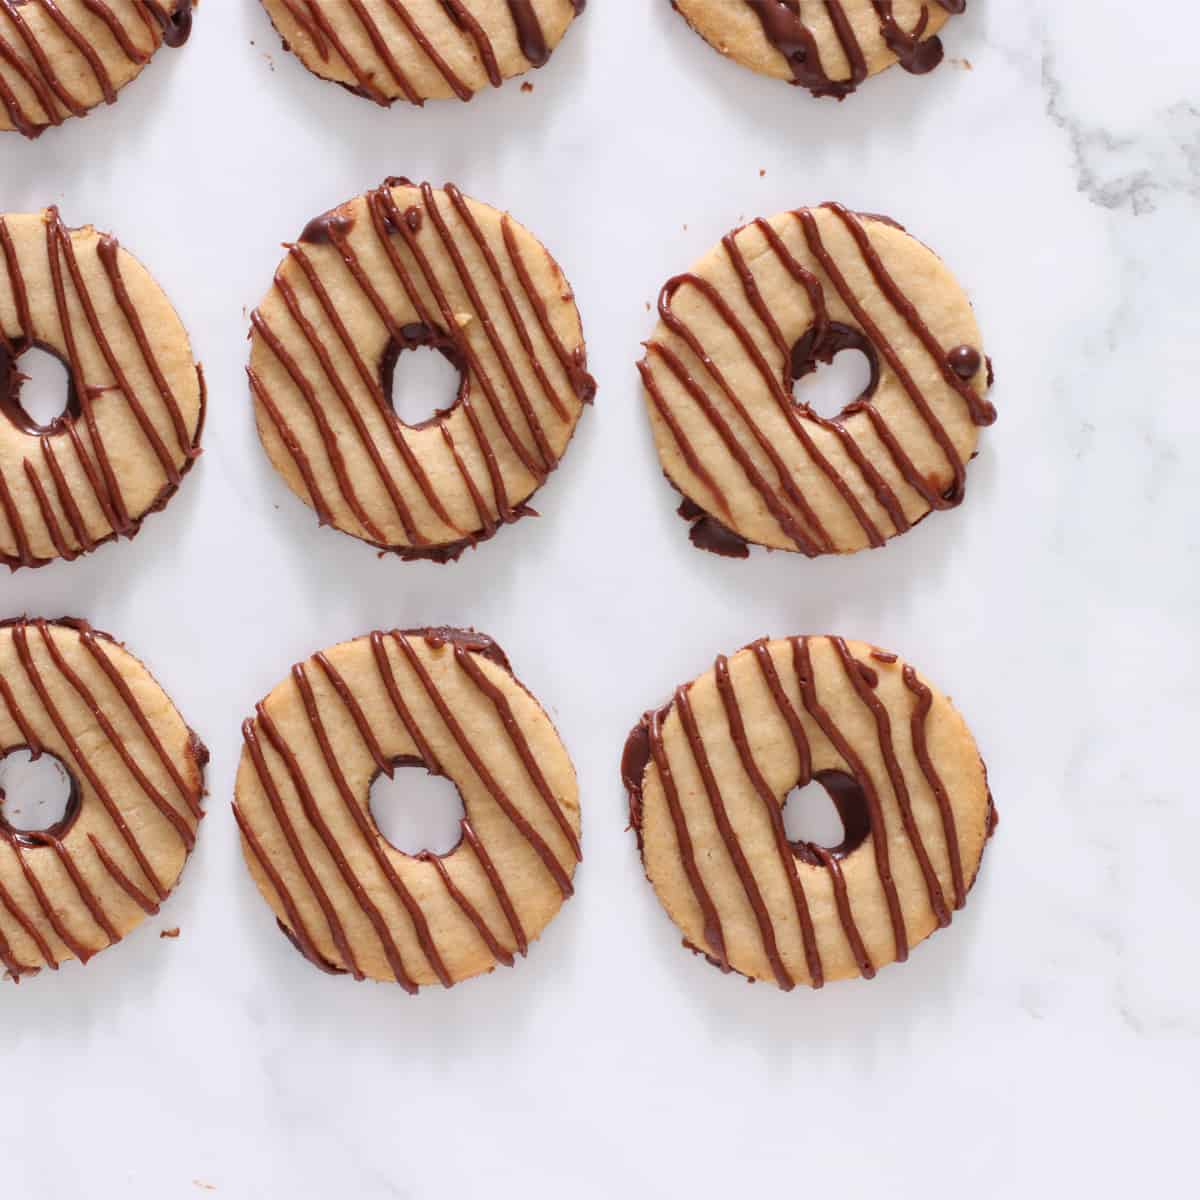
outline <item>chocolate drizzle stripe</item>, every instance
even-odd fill
[[[866,979],[873,979],[876,972],[865,946],[851,906],[843,873],[837,860],[826,848],[814,845],[813,850],[827,869],[832,883],[839,919],[861,975]]]
[[[904,665],[903,678],[905,685],[917,699],[911,718],[911,733],[914,750],[923,773],[936,799],[941,817],[955,892],[955,909],[962,909],[966,901],[966,889],[956,822],[946,790],[929,752],[926,731],[927,718],[932,707],[932,691],[921,682],[912,666]]]
[[[40,757],[43,751],[40,741],[17,703],[9,685],[4,678],[0,675],[0,698],[3,698],[6,707],[21,735],[23,742],[29,749],[31,759],[36,759]]]
[[[482,254],[513,328],[524,351],[528,362],[547,400],[562,422],[570,422],[570,413],[547,378],[541,359],[534,349],[529,330],[517,307],[514,295],[505,280],[499,263],[485,235],[471,212],[464,196],[454,184],[448,182],[444,190],[456,213]],[[532,404],[527,398],[521,403],[532,426],[538,421],[532,414]],[[520,396],[527,396],[514,371],[509,379]],[[552,453],[547,446],[543,452],[544,460],[549,461]],[[544,435],[538,433],[539,446],[543,445]],[[509,361],[505,352],[504,361]],[[535,429],[542,429],[539,423]]]
[[[37,0],[40,5],[84,59],[102,93],[106,103],[111,104],[116,101],[116,90],[110,75],[89,41],[72,21],[68,20],[51,0]]]
[[[18,841],[9,842],[15,854],[25,879],[32,892],[45,919],[58,938],[72,955],[85,965],[98,951],[89,948],[78,941],[57,914],[46,893],[38,876],[25,857],[25,849]]]
[[[794,988],[794,981],[785,966],[779,952],[773,923],[752,870],[733,827],[719,786],[714,776],[701,734],[690,705],[688,690],[685,686],[676,691],[674,705],[679,716],[695,763],[699,771],[716,824],[755,918],[766,956],[779,986],[787,992]],[[718,673],[724,665],[724,659],[718,659]]]
[[[304,316],[294,293],[281,277],[277,275],[275,284],[284,297],[286,306],[318,360],[326,377],[333,386],[358,436],[360,444],[370,460],[393,505],[409,540],[414,545],[425,544],[427,540],[417,530],[413,514],[400,491],[398,483],[386,465],[357,405],[339,374],[310,319]],[[377,380],[364,363],[330,297],[308,258],[297,244],[289,247],[289,255],[300,267],[327,320],[334,328],[341,344],[375,403],[378,411],[388,406]]]
[[[316,426],[341,494],[353,514],[369,535],[378,540],[384,536],[364,509],[352,482],[336,436],[331,428],[312,384],[271,328],[260,312],[256,309],[251,315],[252,326],[283,368],[303,398]],[[251,372],[252,387],[257,381],[256,393],[261,397],[269,394],[261,381]],[[281,432],[286,426],[272,413],[272,418]],[[280,290],[286,301],[289,293]]]
[[[53,91],[43,73],[28,64],[6,38],[0,37],[0,56],[21,78],[34,94],[49,124],[58,125],[65,119],[56,112]],[[6,106],[15,128],[28,138],[36,138],[45,126],[35,115],[23,107],[19,99],[6,85]],[[0,11],[7,15],[17,29],[28,50],[33,36],[19,13],[14,17],[16,9],[12,0],[0,0]],[[12,104],[7,103],[9,96]]]
[[[893,436],[884,440],[906,479],[934,509],[948,508],[960,503],[965,490],[965,466],[942,423],[938,420],[899,354],[854,294],[825,246],[813,214],[808,210],[799,210],[795,214],[801,225],[808,245],[855,319],[893,370],[953,471],[954,482],[947,498],[930,488]],[[865,407],[878,428],[885,423],[874,404]]]
[[[149,61],[151,54],[139,48],[133,41],[124,25],[104,0],[82,0],[83,5],[92,13],[103,21],[122,51],[131,62],[138,64],[144,64]],[[144,4],[138,4],[135,0],[134,9],[143,15],[143,22],[153,36],[156,26],[154,21],[146,21],[147,10]],[[186,4],[190,11],[191,0],[180,0],[181,4]]]
[[[247,367],[247,374],[251,389],[256,399],[261,403],[285,448],[296,465],[304,482],[311,503],[317,514],[319,526],[328,525],[334,523],[329,505],[314,476],[311,463],[294,432],[275,404],[259,377],[251,368]]]
[[[427,34],[412,16],[403,0],[386,0],[389,6],[404,26],[413,40],[442,76],[450,88],[460,100],[469,101],[473,95],[472,91],[451,68]],[[497,72],[493,74],[495,60],[494,56],[489,60],[485,60],[490,80],[494,86],[498,86],[502,81]],[[423,102],[417,99],[418,105]]]
[[[317,948],[294,898],[268,856],[253,829],[235,802],[232,806],[235,819],[245,844],[249,849],[255,861],[263,871],[286,912],[290,925],[281,927],[306,958],[325,971],[330,970],[330,965]]]
[[[899,810],[905,832],[919,864],[933,911],[940,927],[948,926],[951,918],[939,880],[917,826],[908,789],[896,756],[890,718],[886,709],[873,690],[878,681],[876,676],[873,682],[863,675],[864,664],[853,658],[844,639],[838,637],[831,640],[850,682],[864,705],[870,710],[877,730],[879,747]]]
[[[456,663],[472,682],[491,702],[500,718],[509,739],[520,758],[527,774],[536,787],[546,806],[568,843],[576,862],[581,862],[583,858],[579,840],[560,802],[551,789],[503,692],[491,682],[469,652],[460,645],[455,645],[454,652]]]
[[[290,251],[298,260],[327,318],[334,326],[339,338],[373,400],[409,473],[438,518],[456,532],[461,532],[454,523],[432,485],[426,472],[408,444],[398,417],[384,393],[376,376],[368,369],[319,276],[298,246],[293,246]],[[403,521],[413,522],[411,512],[400,497],[394,494],[397,485],[379,460],[379,454],[362,421],[355,413],[354,417],[356,428],[367,447]],[[331,241],[348,264],[353,255],[344,236],[330,227]],[[426,542],[414,528],[409,534],[414,545]]]
[[[871,840],[878,878],[885,895],[893,929],[896,961],[906,961],[908,954],[907,933],[896,887],[891,872],[887,829],[878,793],[873,780],[861,760],[818,699],[808,640],[794,637],[791,641],[795,669],[804,707],[849,767],[852,775],[862,789],[870,812]]]
[[[137,723],[197,821],[204,815],[200,799],[200,789],[187,784],[173,759],[167,752],[157,731],[125,680],[111,661],[100,640],[89,626],[84,625],[80,630],[81,643],[93,657],[120,696],[127,710]]]
[[[347,48],[334,26],[328,19],[317,0],[303,0],[311,16],[310,28],[314,26],[319,29],[322,39],[329,44],[342,60],[353,76],[362,95],[383,107],[387,107],[390,101],[386,94],[373,82],[376,72],[364,66]],[[294,7],[289,4],[294,14]]]
[[[156,915],[159,910],[159,905],[145,895],[111,857],[94,834],[89,834],[89,841],[102,865],[111,877],[122,889],[142,910],[147,915]],[[56,842],[56,848],[62,849],[61,842]]]
[[[45,50],[20,11],[20,6],[7,0],[0,4],[0,12],[4,12],[14,24],[42,80],[59,100],[71,115],[83,116],[87,109],[63,84],[50,62]],[[53,113],[53,105],[37,90],[39,101],[47,113]],[[22,72],[26,82],[30,82],[29,76]]]
[[[701,913],[704,936],[710,951],[722,971],[728,973],[731,969],[728,958],[720,917],[697,866],[694,849],[663,739],[661,725],[663,714],[657,711],[649,716],[648,738],[650,753],[657,770],[664,791],[685,873]]]
[[[453,986],[453,981],[437,948],[424,913],[396,871],[388,855],[380,843],[380,835],[367,819],[360,806],[356,803],[332,748],[320,714],[319,707],[303,664],[293,668],[293,677],[300,691],[310,725],[315,735],[334,783],[363,840],[413,924],[417,939],[432,970],[446,988]],[[399,947],[395,951],[399,959]]]
[[[74,422],[67,423],[71,438],[81,463],[87,462],[86,472],[104,516],[116,533],[128,533],[133,527],[96,422],[91,401],[91,394],[83,377],[80,358],[66,295],[60,260],[60,248],[63,235],[69,240],[69,233],[63,232],[58,210],[52,207],[47,212],[45,221],[47,253],[58,316],[68,354],[68,368],[100,472],[98,478],[89,459],[85,454]]]
[[[420,106],[422,101],[413,88],[408,75],[392,53],[386,40],[379,27],[365,7],[363,0],[349,0],[350,5],[367,36],[375,53],[393,78],[404,96],[411,103]]]
[[[78,770],[85,777],[100,800],[116,829],[159,899],[164,899],[168,892],[154,871],[143,849],[131,830],[111,794],[72,734],[49,692],[33,657],[26,635],[26,622],[20,621],[12,626],[13,644],[25,675]],[[41,631],[46,644],[50,646],[50,640],[43,625]],[[116,734],[109,734],[105,731],[111,742]]]
[[[13,947],[0,932],[0,962],[4,967],[7,976],[18,982],[23,976],[36,974],[40,968],[35,965],[23,965],[16,956]],[[20,924],[27,935],[36,931],[16,906],[8,892],[0,882],[0,905]],[[57,963],[47,957],[46,962],[53,969],[57,969]]]
[[[61,468],[51,438],[44,436],[39,439],[45,462],[55,488],[55,493],[71,527],[72,533],[84,553],[95,549],[96,543],[87,530],[87,526]]]
[[[370,636],[370,643],[377,668],[392,706],[418,750],[421,759],[427,771],[434,776],[444,775],[441,765],[400,693],[381,632],[375,630]]]
[[[808,903],[792,848],[787,837],[780,803],[772,792],[756,762],[747,736],[743,717],[726,659],[722,656],[715,661],[715,678],[732,739],[746,774],[762,802],[770,822],[780,862],[788,879],[802,937],[811,984],[816,989],[824,984],[824,973]],[[761,672],[778,705],[782,690],[774,664],[764,644],[756,643],[753,649]],[[807,741],[797,741],[797,750],[802,744],[806,751],[800,758],[802,770],[808,761]],[[810,777],[805,773],[800,779],[806,783]],[[803,729],[799,728],[800,738],[804,740]]]
[[[386,186],[367,193],[367,203],[377,237],[406,296],[423,323],[433,329],[437,324],[422,301],[415,284],[388,232],[389,223],[393,228],[407,228]],[[469,421],[478,448],[487,470],[499,518],[505,522],[515,520],[495,453],[471,400],[468,387],[462,391],[461,406]],[[457,326],[444,304],[439,304],[444,319],[447,323],[446,333],[451,336],[457,336]],[[421,260],[417,259],[417,265],[421,269]]]
[[[301,842],[296,829],[265,760],[257,735],[254,720],[248,719],[242,725],[243,739],[253,766],[279,828],[285,839],[290,851],[325,919],[332,941],[357,981],[364,978],[328,893],[322,884]],[[314,961],[321,961],[322,957],[315,949],[310,938],[305,934],[301,943],[313,949]],[[261,864],[266,862],[259,846],[255,853]],[[292,924],[293,933],[300,937],[300,929]],[[281,901],[285,893],[280,893]]]
[[[26,457],[22,464],[26,479],[34,495],[41,516],[55,549],[55,553],[69,562],[79,556],[65,541],[55,513],[36,470]],[[7,492],[7,485],[0,485],[3,491]],[[32,559],[25,565],[32,565]]]
[[[302,809],[310,827],[314,829],[350,895],[374,930],[396,980],[410,993],[415,993],[416,987],[403,965],[401,951],[383,915],[368,893],[362,881],[347,859],[338,839],[332,834],[292,749],[273,722],[262,703],[256,707],[257,723],[284,764],[288,776],[300,800]],[[356,807],[350,796],[350,808]],[[298,683],[295,673],[292,678]]]
[[[418,861],[432,865],[438,873],[450,897],[473,925],[489,951],[497,962],[509,967],[514,965],[513,956],[498,942],[479,912],[453,881],[446,866],[441,857],[423,850],[417,857]]]
[[[564,898],[571,896],[574,889],[570,878],[553,852],[542,837],[515,805],[484,763],[477,750],[450,709],[432,677],[404,633],[395,631],[390,635],[400,649],[442,721],[479,780],[512,824],[531,846],[556,882]]]
[[[99,897],[86,882],[73,858],[59,839],[45,836],[45,844],[51,846],[92,918],[108,939],[109,946],[114,944],[121,939]]]
[[[56,668],[99,724],[109,742],[143,792],[175,830],[188,853],[195,846],[195,835],[185,820],[145,774],[92,692],[77,673],[70,667],[52,638],[44,619],[33,622]],[[154,881],[161,900],[165,894],[153,875],[148,873],[147,877]]]
[[[340,674],[322,651],[314,655],[314,660],[320,667],[354,722],[378,770],[389,778],[394,778],[394,769],[390,761],[384,755],[376,737],[360,705]]]
[[[34,944],[45,965],[52,970],[57,970],[59,965],[49,945],[33,921],[16,901],[11,892],[0,881],[0,903]],[[30,967],[28,971],[37,971],[37,967]],[[14,854],[19,854],[15,846],[12,847]]]
[[[511,897],[499,873],[485,847],[476,834],[468,819],[464,818],[461,823],[463,836],[474,852],[489,882],[508,923],[519,953],[523,956],[528,954],[528,939]]]
[[[21,565],[33,565],[36,561],[31,553],[27,530],[2,471],[0,471],[0,504],[15,541],[17,549],[18,559]]]

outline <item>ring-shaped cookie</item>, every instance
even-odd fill
[[[191,32],[193,0],[0,0],[0,132],[14,130],[29,138],[37,138],[46,128],[60,125],[69,117],[82,116],[102,102],[114,103],[120,90],[138,76],[160,46],[181,47]]]
[[[588,372],[580,316],[562,271],[537,239],[509,216],[464,195],[451,183],[441,190],[396,179],[311,221],[278,268],[273,286],[253,315],[250,379],[260,439],[290,488],[317,512],[318,520],[408,559],[451,560],[527,512],[526,502],[557,465],[596,386]],[[402,422],[391,403],[392,373],[399,355],[422,348],[440,351],[461,372],[457,396],[418,426]]]
[[[587,0],[261,0],[278,32],[308,70],[384,107],[400,99],[419,106],[427,99],[457,98],[467,102],[481,90],[546,64],[573,20],[584,10]]]
[[[693,523],[692,540],[707,550],[745,558],[748,542],[814,556],[880,546],[936,510],[955,507],[965,495],[966,465],[976,452],[979,427],[993,423],[996,411],[986,397],[992,372],[969,301],[950,271],[932,251],[892,221],[830,204],[753,221],[728,235],[689,272],[669,280],[659,297],[659,324],[639,365],[657,449],[667,478],[686,497],[679,513]],[[872,368],[868,388],[834,419],[824,418],[792,391],[795,382],[843,350],[862,351]]]
[[[911,74],[923,75],[940,65],[945,53],[938,33],[952,14],[964,12],[967,0],[672,0],[673,6],[710,45],[743,66],[808,89],[814,96],[844,99],[869,77],[897,63]]]
[[[0,214],[0,560],[11,567],[40,566],[57,558],[72,559],[117,536],[133,537],[146,515],[164,508],[198,455],[205,403],[203,375],[193,361],[188,335],[165,294],[140,263],[111,237],[92,228],[67,229],[55,207],[38,214]],[[63,363],[68,377],[63,414],[42,426],[20,406],[21,356],[33,347],[49,352]]]
[[[836,637],[758,640],[678,690],[667,706],[642,718],[627,742],[621,769],[645,870],[667,912],[684,933],[685,944],[726,969],[785,988],[877,973],[945,924],[965,902],[996,821],[985,768],[970,732],[948,699],[896,655]],[[791,790],[815,781],[826,787],[843,820],[844,840],[835,848],[788,841],[781,810]]]
[[[21,833],[0,815],[0,969],[15,980],[74,957],[83,962],[120,940],[157,909],[178,882],[202,817],[203,773],[208,753],[144,665],[118,643],[79,620],[18,619],[0,624],[0,759],[20,749],[57,759],[70,776],[71,793],[64,818],[50,829]]]
[[[325,971],[397,982],[410,992],[437,982],[447,987],[522,956],[573,892],[572,878],[579,859],[580,812],[575,774],[566,750],[545,712],[512,674],[506,658],[493,641],[472,631],[427,629],[373,633],[313,655],[270,693],[243,727],[245,747],[237,775],[235,809],[247,865],[282,929],[303,955]],[[420,766],[455,783],[465,810],[459,843],[446,855],[403,853],[385,839],[371,815],[369,796],[372,781],[403,766]]]

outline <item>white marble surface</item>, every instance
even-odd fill
[[[174,297],[209,373],[211,405],[205,457],[174,503],[134,543],[0,582],[3,613],[84,614],[141,653],[212,748],[210,817],[181,887],[158,919],[91,964],[0,990],[0,1175],[5,1198],[254,1198],[718,1196],[792,1187],[853,1197],[1140,1195],[1191,1187],[1198,1054],[1195,748],[1200,424],[1195,299],[1200,208],[1200,21],[1190,0],[975,0],[947,32],[950,62],[926,80],[891,71],[840,107],[751,76],[714,56],[661,2],[597,0],[546,71],[471,104],[383,112],[309,77],[283,52],[253,0],[205,0],[189,48],[160,58],[112,109],[0,151],[0,209],[61,204],[66,220],[115,230]],[[872,981],[789,995],[722,976],[686,953],[641,876],[615,771],[623,735],[637,714],[712,659],[762,633],[826,632],[860,636],[904,652],[957,698],[987,757],[1003,822],[970,905],[954,926]],[[229,807],[240,719],[296,658],[368,627],[467,622],[494,633],[555,718],[581,774],[586,854],[574,899],[519,969],[421,997],[318,975],[282,939],[242,868]],[[448,569],[389,561],[316,525],[270,471],[254,437],[243,374],[247,312],[267,285],[282,242],[314,214],[394,173],[446,180],[511,209],[551,246],[576,286],[602,391],[530,520]],[[996,368],[999,418],[971,469],[968,501],[879,551],[838,562],[763,555],[732,564],[692,551],[652,454],[633,368],[656,289],[739,219],[830,198],[894,215],[942,253],[972,293]]]

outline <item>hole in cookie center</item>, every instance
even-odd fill
[[[398,768],[417,768],[408,770],[397,769],[392,779],[380,773],[372,784],[369,797],[369,808],[375,824],[386,841],[396,849],[413,857],[425,851],[440,856],[448,854],[459,842],[465,813],[461,795],[452,781],[445,777],[431,775],[420,761],[400,758],[393,764]]]
[[[383,393],[402,423],[413,428],[422,428],[443,417],[461,401],[465,382],[462,359],[455,345],[442,331],[423,324],[409,324],[400,330],[400,337],[392,339],[384,352],[380,370]],[[453,397],[449,404],[442,403],[447,396]]]
[[[78,785],[68,768],[53,755],[44,751],[35,759],[27,746],[7,751],[0,759],[0,833],[6,833],[26,845],[41,845],[45,836],[60,838],[66,834],[78,814],[80,800]]]
[[[811,849],[815,846],[828,850],[834,857],[841,858],[848,855],[865,841],[870,832],[870,816],[866,797],[861,787],[853,777],[841,771],[823,771],[817,773],[811,782],[790,792],[784,801],[783,815],[785,832],[796,853],[805,860],[819,862]]]
[[[0,407],[13,424],[32,435],[53,432],[64,417],[78,414],[78,408],[73,385],[66,365],[57,354],[40,345],[18,342],[13,348],[14,354],[0,342]]]
[[[822,331],[813,327],[794,345],[792,357],[793,398],[798,405],[826,419],[837,419],[855,404],[870,398],[877,388],[879,374],[878,357],[872,345],[859,331],[832,321]]]

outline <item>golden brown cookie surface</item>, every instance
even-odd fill
[[[70,776],[73,793],[63,820],[48,831],[20,832],[0,813],[0,968],[14,979],[74,957],[84,962],[125,936],[158,907],[177,883],[202,816],[203,770],[208,754],[146,668],[118,643],[81,622],[18,619],[0,625],[0,760],[18,750],[54,757]],[[0,796],[0,805],[20,798]]]
[[[787,80],[818,95],[843,99],[868,77],[898,63],[912,74],[926,74],[940,64],[945,53],[937,34],[951,14],[964,12],[967,0],[671,0],[695,31],[719,52],[761,74]]]
[[[118,91],[138,75],[161,45],[182,46],[191,32],[193,0],[0,0],[0,131],[14,130],[32,139],[71,116],[82,116],[101,102],[115,103]]]
[[[546,249],[511,217],[464,195],[451,184],[442,189],[392,180],[312,221],[277,270],[273,286],[253,316],[250,379],[260,437],[269,456],[292,490],[317,512],[319,521],[406,557],[448,561],[525,513],[525,503],[560,460],[596,385],[588,373],[581,323],[569,285]],[[429,399],[433,417],[416,425],[402,423],[391,402],[392,371],[404,353],[441,352],[461,373],[456,397]]]
[[[575,17],[583,11],[587,0],[261,0],[288,49],[293,50],[308,69],[384,106],[401,99],[420,106],[426,99],[455,97],[469,101],[478,91],[545,64]]]
[[[492,640],[470,631],[441,629],[371,634],[333,647],[296,666],[243,726],[245,747],[237,777],[235,808],[247,864],[282,928],[304,956],[324,970],[398,982],[409,991],[434,983],[450,986],[524,954],[570,894],[579,851],[580,816],[575,772],[554,727],[537,702],[512,675],[507,660]],[[371,816],[368,793],[375,778],[405,766],[420,766],[455,783],[465,807],[459,844],[447,855],[405,854],[386,841]]]
[[[956,506],[965,494],[966,464],[976,451],[979,427],[993,423],[996,411],[985,397],[992,377],[971,305],[949,270],[933,252],[892,221],[830,204],[755,220],[730,234],[688,272],[668,281],[660,296],[658,325],[640,365],[655,442],[665,473],[686,499],[680,514],[693,521],[692,541],[718,553],[744,558],[749,543],[815,555],[878,547],[934,511]],[[803,377],[844,350],[862,351],[872,368],[867,390],[830,420],[804,402]]]
[[[818,988],[827,980],[873,975],[951,919],[973,883],[995,820],[984,767],[970,732],[947,698],[896,656],[862,643],[821,637],[760,640],[729,658],[719,657],[711,671],[677,690],[672,701],[636,726],[626,746],[621,768],[647,876],[688,944],[723,968],[790,988],[799,982]],[[842,819],[845,838],[836,848],[788,841],[781,812],[791,790],[814,781],[826,788]]]
[[[147,514],[164,508],[198,454],[204,411],[204,380],[192,357],[188,336],[169,301],[142,265],[110,236],[88,227],[68,230],[53,207],[38,214],[0,214],[0,560],[13,568],[42,565],[56,558],[72,559],[119,535],[133,536]],[[34,347],[49,352],[65,365],[68,385],[62,415],[41,426],[20,405],[21,357]]]

